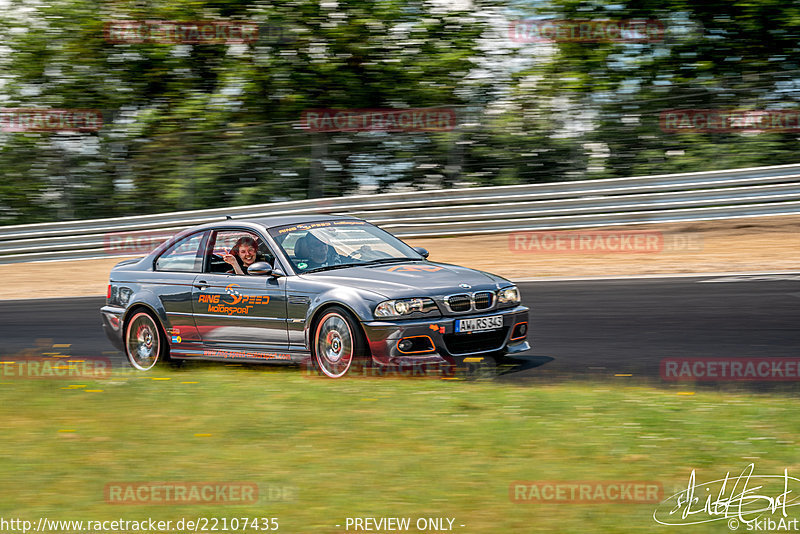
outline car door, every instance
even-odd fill
[[[171,350],[176,353],[197,350],[200,346],[201,340],[194,321],[192,300],[194,280],[202,273],[203,260],[209,231],[201,231],[184,237],[169,246],[154,262],[152,273],[146,273],[142,286],[157,296],[166,314],[168,323],[165,327]]]
[[[192,295],[192,304],[195,322],[206,350],[205,357],[224,358],[237,357],[239,352],[255,352],[266,354],[277,350],[286,351],[288,344],[285,277],[239,275],[220,271],[233,269],[220,260],[224,254],[231,252],[233,246],[241,237],[251,237],[257,241],[261,257],[274,265],[274,255],[264,239],[252,231],[226,229],[213,232],[210,238],[204,272],[195,279]]]

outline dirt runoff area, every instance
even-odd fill
[[[699,273],[800,271],[800,215],[683,223],[656,224],[561,231],[517,232],[486,235],[439,238],[409,238],[406,242],[429,249],[431,260],[457,264],[495,273],[514,280],[555,277],[595,277]],[[21,263],[0,266],[0,299],[24,299],[53,297],[100,296],[106,293],[109,271],[121,258]]]

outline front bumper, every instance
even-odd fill
[[[105,333],[115,348],[124,352],[122,316],[124,315],[124,309],[114,306],[103,306],[101,309],[102,325]]]
[[[483,313],[413,320],[368,321],[363,323],[364,329],[374,362],[386,366],[413,366],[435,364],[459,364],[466,358],[481,355],[491,355],[523,352],[531,348],[527,340],[527,329],[521,337],[516,326],[523,322],[527,326],[529,309],[523,305],[510,308]],[[488,331],[469,333],[455,333],[456,320],[472,318],[487,317],[501,314],[503,321],[503,328]],[[433,350],[406,352],[399,349],[399,342],[406,338],[423,338],[428,337]]]

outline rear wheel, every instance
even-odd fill
[[[349,372],[354,363],[362,364],[367,360],[360,328],[349,312],[337,306],[325,310],[314,328],[313,345],[313,355],[315,367],[322,373],[331,378],[340,378]]]
[[[134,368],[144,371],[150,370],[163,359],[166,348],[166,342],[156,321],[150,313],[143,311],[137,311],[127,323],[125,331],[125,351],[129,362]]]

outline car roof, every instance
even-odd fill
[[[355,217],[344,215],[312,214],[304,214],[300,215],[289,215],[249,218],[243,218],[221,219],[217,221],[207,223],[191,229],[191,231],[228,226],[234,226],[238,224],[263,226],[267,229],[288,225],[335,220],[361,220]]]
[[[311,214],[301,215],[275,216],[249,219],[245,219],[246,222],[250,222],[263,225],[266,229],[287,225],[322,221],[333,220],[360,220],[355,217],[344,215]]]
[[[221,219],[185,229],[179,232],[152,251],[145,257],[154,257],[159,255],[169,246],[177,240],[196,232],[209,230],[242,227],[257,230],[261,227],[268,231],[272,228],[290,225],[335,220],[362,220],[355,217],[346,215],[308,214],[301,215],[289,215],[265,217]]]

